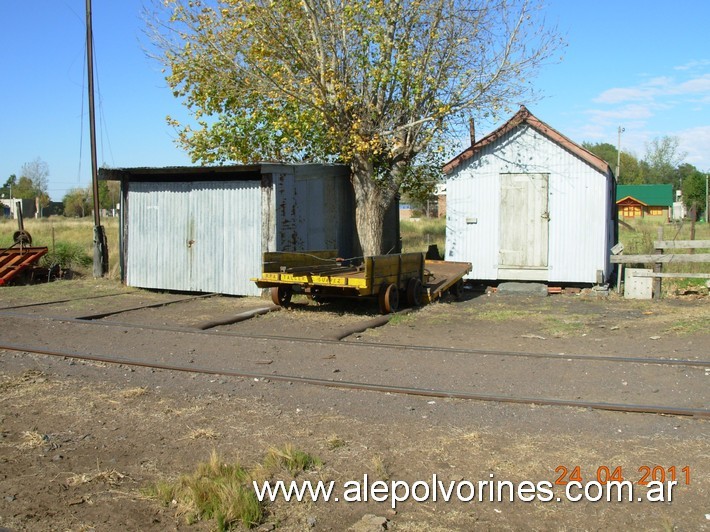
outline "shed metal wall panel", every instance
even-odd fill
[[[127,258],[126,280],[129,285],[150,288],[246,295],[259,295],[259,290],[249,278],[259,276],[261,265],[261,182],[247,181],[187,182],[179,183],[132,182],[128,194],[129,213],[128,230],[129,252]]]
[[[184,272],[188,259],[186,244],[188,229],[184,215],[189,209],[189,183],[176,183],[166,190],[164,186],[151,183],[132,183],[128,193],[129,216],[127,237],[130,248],[127,254],[126,275],[127,284],[131,286],[162,289],[169,289],[184,282],[190,276]]]
[[[499,268],[500,232],[499,225],[501,174],[549,174],[549,235],[548,268],[545,272],[526,274],[525,279],[559,282],[596,283],[598,270],[602,270],[607,278],[611,271],[608,256],[611,234],[611,210],[609,189],[612,185],[612,175],[605,175],[529,126],[522,125],[501,137],[497,142],[486,145],[473,157],[465,162],[454,171],[447,181],[447,222],[446,255],[449,260],[472,262],[473,269],[467,278],[476,279],[511,279],[510,273]]]
[[[337,249],[341,256],[350,256],[352,252],[353,210],[352,205],[353,201],[349,181],[341,175],[314,175],[294,173],[282,173],[273,175],[275,209],[276,213],[276,250],[287,251]]]

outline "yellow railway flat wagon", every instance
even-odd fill
[[[463,287],[463,276],[471,270],[470,263],[425,260],[423,253],[410,253],[370,256],[353,259],[340,259],[334,250],[319,251],[287,252],[268,252],[263,254],[263,265],[261,277],[254,280],[259,288],[270,288],[272,300],[279,305],[288,305],[293,293],[303,293],[314,299],[333,297],[377,297],[381,312],[385,314],[396,311],[402,297],[410,307],[433,301],[447,291],[459,296]]]

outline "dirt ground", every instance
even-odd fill
[[[393,508],[388,502],[270,502],[261,530],[378,530],[361,520],[369,513],[383,518],[392,530],[710,530],[710,420],[697,417],[612,412],[594,409],[441,398],[320,387],[289,381],[288,376],[521,397],[710,409],[710,367],[577,359],[572,355],[623,356],[710,362],[710,297],[691,295],[658,301],[627,301],[613,294],[603,298],[588,292],[538,297],[467,291],[462,301],[445,300],[392,319],[389,324],[337,341],[327,340],[344,328],[376,317],[376,304],[361,301],[314,304],[298,299],[295,307],[202,332],[196,325],[270,304],[262,299],[221,296],[183,301],[156,308],[130,309],[184,299],[190,295],[128,289],[112,282],[84,280],[0,289],[0,346],[0,371],[0,528],[15,530],[212,530],[215,520],[188,525],[174,507],[164,507],[144,493],[149,486],[190,473],[215,450],[226,461],[252,466],[262,461],[269,448],[290,444],[320,459],[323,465],[296,478],[333,481],[339,486],[350,480],[430,482],[434,474],[446,483],[470,481],[551,482],[578,466],[584,483],[618,467],[634,486],[634,502],[570,502],[557,484],[551,501],[406,501]],[[22,352],[22,346],[68,353],[72,352],[247,374],[243,377],[162,370]],[[678,480],[671,502],[637,501],[647,491],[637,483],[652,470]],[[531,358],[520,353],[550,354],[554,357]],[[292,338],[325,339],[306,343]]]

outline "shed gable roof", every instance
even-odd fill
[[[534,129],[555,143],[586,162],[601,173],[606,174],[611,172],[609,164],[605,161],[571,140],[533,115],[525,106],[521,106],[520,110],[507,122],[471,146],[455,157],[444,166],[444,171],[447,175],[464,162],[472,157],[484,147],[495,142],[508,133],[522,124],[526,124]]]
[[[670,184],[644,184],[642,185],[618,185],[616,195],[616,203],[630,197],[647,206],[663,206],[670,207],[673,203],[673,186]]]

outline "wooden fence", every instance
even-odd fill
[[[654,300],[661,297],[661,282],[663,278],[691,278],[710,279],[710,273],[663,273],[663,264],[675,263],[710,263],[710,253],[693,253],[697,249],[710,249],[710,240],[696,240],[668,241],[660,240],[654,242],[654,253],[642,255],[627,255],[619,254],[610,256],[611,263],[619,264],[619,280],[621,276],[621,270],[625,264],[653,264],[653,272],[636,272],[635,277],[654,277],[653,294]],[[669,253],[667,251],[689,249],[690,253]]]

